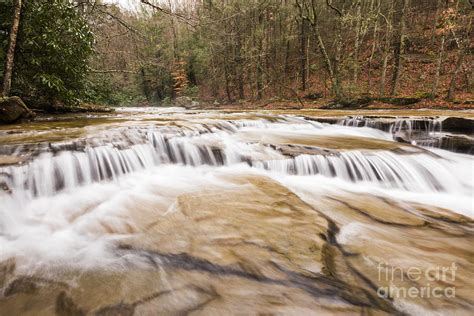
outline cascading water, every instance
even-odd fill
[[[329,177],[335,177],[352,182],[364,181],[390,187],[419,191],[463,191],[462,186],[451,182],[447,183],[446,179],[455,172],[453,168],[456,164],[449,162],[433,153],[424,151],[400,153],[374,150],[355,150],[312,155],[302,154],[292,158],[287,158],[279,151],[270,147],[271,143],[255,141],[248,142],[241,138],[239,133],[250,132],[257,135],[264,133],[271,135],[275,130],[280,134],[310,137],[323,137],[329,135],[381,137],[385,141],[386,135],[378,133],[359,133],[350,130],[312,124],[290,117],[281,119],[285,123],[273,123],[261,120],[247,121],[216,121],[210,131],[203,132],[202,126],[197,126],[197,131],[184,133],[166,134],[152,127],[123,130],[122,136],[107,144],[96,146],[91,146],[81,140],[79,144],[71,143],[66,146],[75,150],[60,150],[54,153],[48,151],[39,154],[30,161],[22,165],[1,168],[0,173],[4,183],[15,194],[20,194],[22,198],[38,196],[50,196],[59,191],[108,179],[116,179],[122,175],[164,164],[174,163],[193,166],[206,165],[216,166],[243,163],[263,169],[298,175],[312,175],[319,174]],[[402,150],[416,151],[416,148],[402,148]]]
[[[449,132],[449,128],[443,128],[443,120],[446,118],[433,118],[429,117],[421,118],[376,118],[360,116],[353,116],[336,121],[339,125],[355,127],[367,127],[385,131],[393,135],[393,139],[397,141],[406,142],[425,147],[439,148],[461,153],[474,154],[474,140],[471,127],[469,135],[465,135],[453,134]],[[463,128],[469,130],[470,128]]]
[[[233,310],[231,301],[243,287],[252,291],[254,281],[278,297],[280,288],[291,293],[295,305],[316,299],[316,306],[338,304],[355,312],[366,305],[375,310],[414,313],[431,307],[422,303],[403,300],[386,301],[373,298],[366,302],[361,295],[347,296],[342,288],[371,292],[374,285],[364,285],[371,274],[369,261],[384,255],[385,246],[411,264],[446,264],[445,260],[463,260],[466,276],[474,270],[463,258],[452,255],[431,260],[429,246],[412,244],[400,247],[407,240],[435,240],[444,249],[468,246],[473,230],[473,156],[397,142],[392,137],[399,134],[433,136],[442,130],[441,122],[403,119],[390,123],[358,117],[342,120],[336,125],[320,123],[293,114],[201,112],[188,113],[178,109],[123,110],[108,118],[88,118],[90,124],[71,123],[56,131],[47,131],[31,141],[36,128],[0,130],[0,268],[7,272],[11,259],[15,262],[12,275],[0,273],[0,284],[4,298],[0,294],[0,310],[16,311],[14,305],[19,277],[35,274],[35,288],[49,288],[48,282],[62,282],[71,294],[76,286],[91,289],[83,274],[108,278],[96,270],[128,275],[132,271],[158,293],[172,293],[165,303],[182,313],[185,309],[177,301],[202,303],[200,296],[220,296],[225,310]],[[140,287],[138,299],[129,305],[136,311],[161,295],[151,293]],[[199,273],[238,278],[239,282],[230,281],[227,289],[219,287],[210,276],[204,277]],[[84,309],[90,312],[105,308],[118,308],[117,301],[105,299]],[[335,272],[324,274],[332,269],[324,251],[336,251],[330,255],[343,261]],[[147,274],[154,269],[159,273],[159,285],[147,283]],[[59,291],[51,303],[44,302],[44,309],[62,300]],[[79,280],[68,278],[69,269],[80,272]],[[474,300],[465,295],[459,299],[470,307]],[[121,284],[123,293],[133,293],[133,286]],[[367,249],[359,243],[364,239],[369,238],[372,246]],[[365,260],[350,262],[357,259],[349,253],[360,253]],[[2,161],[2,157],[17,157],[17,162],[11,159]],[[459,238],[456,245],[451,244],[452,236]],[[180,292],[183,287],[192,292]]]
[[[395,134],[401,132],[405,132],[411,135],[413,133],[433,133],[442,131],[442,120],[434,118],[397,118],[394,120],[386,121],[386,120],[360,116],[355,116],[342,119],[337,123],[341,125],[356,127],[368,127],[383,130],[391,134]]]

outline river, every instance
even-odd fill
[[[88,114],[44,116],[34,122],[0,127],[0,315],[44,315],[275,314],[314,315],[329,314],[471,314],[474,309],[474,205],[473,112],[427,111],[368,111],[362,112],[304,110],[296,111],[192,111],[179,108],[122,108],[111,114]]]

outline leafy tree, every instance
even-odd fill
[[[85,19],[70,2],[61,0],[32,0],[25,2],[22,14],[22,20],[18,37],[12,89],[14,93],[28,99],[35,99],[50,103],[69,104],[77,102],[85,93],[88,60],[93,52],[93,35]],[[0,42],[4,48],[7,42],[9,23],[12,12],[12,2],[0,3]],[[3,64],[4,55],[0,55],[0,64]]]

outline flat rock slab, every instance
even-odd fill
[[[7,315],[48,315],[52,313],[74,315],[124,315],[164,313],[169,314],[253,314],[257,313],[308,314],[398,314],[420,312],[446,312],[450,310],[467,314],[474,303],[474,297],[469,285],[474,273],[472,258],[473,220],[445,210],[415,204],[403,203],[373,195],[362,196],[342,191],[337,193],[323,192],[301,197],[276,181],[258,175],[232,176],[221,174],[217,175],[226,185],[212,185],[188,193],[180,193],[163,186],[155,187],[145,195],[137,194],[127,198],[119,217],[80,227],[83,232],[91,236],[115,235],[116,241],[111,250],[115,253],[118,264],[102,268],[78,270],[64,267],[51,274],[51,266],[45,272],[39,268],[27,273],[21,273],[13,257],[0,263],[0,280],[3,290],[0,300],[0,310]],[[426,298],[420,297],[384,298],[377,295],[377,289],[392,284],[405,288],[426,286],[426,282],[442,288],[456,286],[456,298]],[[428,281],[424,275],[417,281],[407,280],[406,276],[387,276],[384,269],[381,273],[377,267],[397,267],[405,271],[411,267],[449,267],[452,262],[459,264],[455,279]],[[86,204],[74,217],[66,219],[74,223],[96,212],[103,212],[108,205],[98,202]],[[107,207],[116,208],[113,203]]]
[[[264,135],[253,132],[246,131],[237,133],[237,137],[245,141],[254,142],[259,142],[263,144],[286,145],[292,145],[316,147],[332,150],[346,151],[349,150],[400,150],[408,152],[421,152],[422,150],[408,144],[402,144],[394,142],[371,138],[365,137],[347,136],[307,135],[303,133],[292,133],[291,135],[270,131]]]
[[[3,166],[15,164],[22,162],[23,160],[21,157],[9,155],[1,155],[0,153],[0,167]]]
[[[216,186],[177,196],[156,187],[156,194],[169,195],[168,203],[162,204],[140,198],[124,212],[132,217],[124,225],[113,226],[105,221],[85,229],[92,235],[107,234],[124,237],[117,241],[115,252],[118,260],[124,258],[119,268],[78,271],[66,269],[52,278],[18,275],[14,275],[12,263],[5,264],[6,294],[0,300],[0,309],[7,314],[17,314],[21,311],[45,315],[52,310],[64,314],[82,314],[116,315],[151,314],[158,309],[168,313],[227,314],[272,313],[309,314],[317,312],[328,313],[396,312],[391,302],[370,293],[370,285],[357,275],[351,273],[340,250],[334,244],[334,228],[328,219],[279,183],[268,178],[256,176],[224,177],[229,184],[224,187]],[[84,212],[93,212],[90,204]]]

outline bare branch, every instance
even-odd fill
[[[93,73],[124,73],[133,74],[137,74],[140,72],[136,70],[135,71],[125,70],[114,69],[106,70],[102,70],[90,69],[89,71]]]
[[[118,22],[121,25],[131,32],[137,35],[143,39],[146,40],[148,40],[148,38],[142,34],[137,30],[124,21],[124,20],[108,11],[107,10],[97,9],[100,12],[112,18]]]
[[[326,0],[327,5],[333,10],[340,16],[344,16],[343,15],[340,9],[339,9],[332,4],[332,0]]]
[[[154,4],[147,0],[141,0],[141,3],[148,5],[157,10],[163,13],[177,18],[186,24],[192,27],[192,28],[196,28],[196,25],[190,22],[188,17],[187,17],[183,15],[161,7],[155,4]]]

